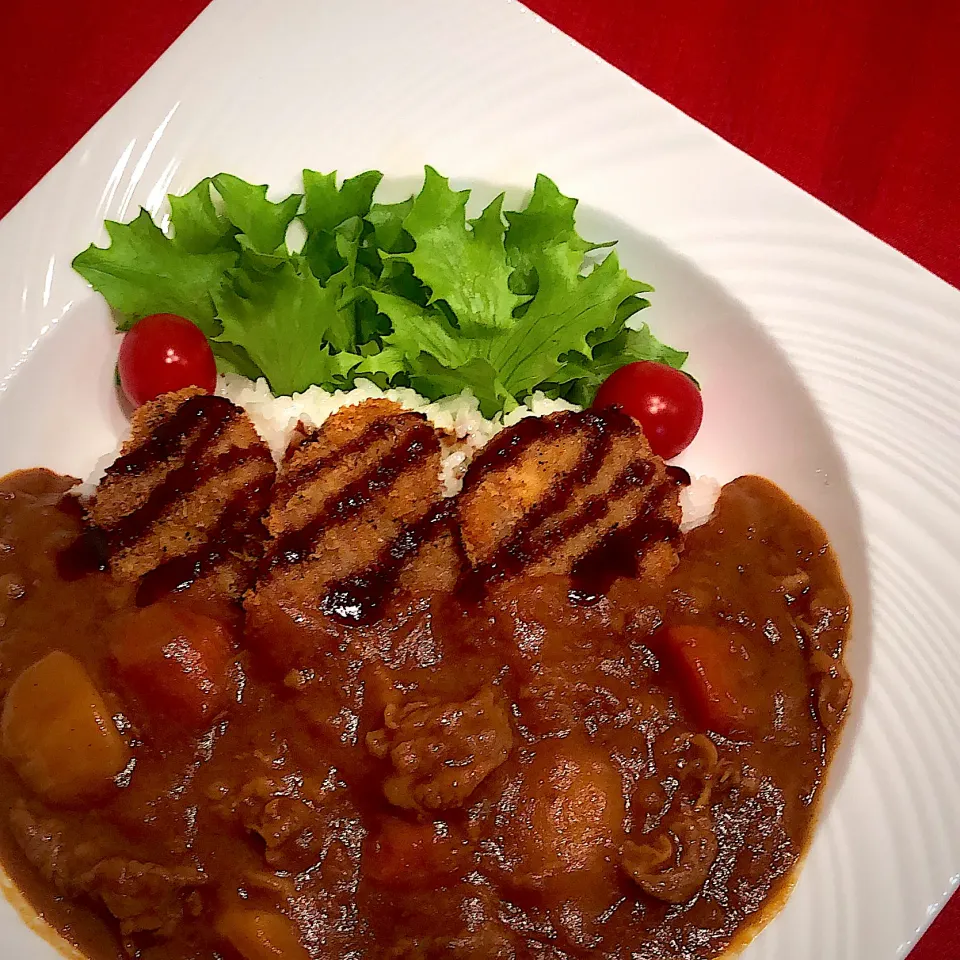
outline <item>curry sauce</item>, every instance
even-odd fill
[[[833,553],[820,526],[770,481],[745,476],[724,487],[712,520],[683,537],[671,531],[681,559],[663,578],[615,566],[616,528],[590,566],[486,582],[484,590],[417,590],[404,581],[360,618],[323,618],[323,610],[288,610],[284,631],[299,630],[295,656],[279,656],[267,630],[250,643],[239,603],[198,584],[137,606],[138,584],[99,570],[67,576],[58,561],[86,528],[69,480],[39,469],[12,474],[0,484],[0,692],[6,704],[19,678],[55,651],[68,656],[76,686],[96,691],[115,753],[103,753],[99,785],[65,794],[45,793],[43,776],[57,777],[56,744],[42,743],[34,760],[0,760],[0,856],[8,873],[46,920],[95,960],[130,957],[158,960],[369,957],[412,958],[715,958],[776,905],[809,840],[821,787],[852,690],[843,662],[851,606]],[[32,728],[4,709],[4,745],[19,737],[29,746]],[[55,715],[74,694],[64,689],[36,706],[36,716]],[[18,690],[18,700],[46,696],[41,682]]]

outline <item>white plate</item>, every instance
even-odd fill
[[[378,166],[395,194],[415,182],[425,161],[488,195],[493,186],[523,190],[541,169],[583,202],[580,221],[587,237],[621,236],[621,254],[633,272],[659,287],[648,319],[667,341],[692,349],[691,368],[702,380],[709,418],[686,460],[694,469],[724,477],[753,470],[775,478],[822,519],[837,546],[858,608],[851,662],[857,684],[855,708],[830,785],[828,807],[789,904],[744,953],[749,960],[890,960],[904,955],[960,878],[960,670],[954,637],[960,617],[959,293],[725,143],[516,4],[505,0],[356,0],[350,2],[218,0],[0,225],[0,471],[39,463],[83,475],[125,426],[110,388],[114,346],[107,310],[69,268],[71,256],[102,234],[102,219],[130,219],[140,204],[159,212],[168,189],[178,193],[221,168],[280,188],[293,185],[301,166],[348,173]],[[57,955],[0,899],[0,938],[4,955],[34,960]]]

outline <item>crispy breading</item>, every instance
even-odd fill
[[[248,632],[284,660],[283,637],[293,635],[287,621],[313,621],[322,632],[330,603],[341,603],[344,618],[362,619],[361,611],[349,609],[362,603],[362,596],[380,591],[389,594],[395,586],[437,590],[452,586],[458,570],[450,532],[432,523],[433,512],[442,507],[441,446],[435,430],[421,414],[408,412],[389,400],[375,399],[337,411],[318,430],[298,430],[282,462],[266,522],[271,537],[257,588],[246,597]]]
[[[111,570],[120,579],[135,580],[162,567],[174,573],[173,562],[184,568],[195,566],[194,579],[211,578],[219,591],[235,597],[248,587],[265,537],[260,520],[276,470],[268,446],[262,442],[245,411],[225,399],[208,396],[194,387],[163,396],[139,408],[132,417],[130,439],[123,445],[120,457],[106,472],[90,508],[90,519],[103,533],[109,546]]]
[[[585,565],[614,531],[636,530],[638,548],[637,575],[662,579],[676,566],[680,511],[677,485],[668,479],[663,460],[653,454],[639,424],[618,411],[587,412],[567,412],[521,422],[496,436],[469,468],[457,508],[464,551],[477,572],[494,582],[519,575],[570,574],[582,558]]]

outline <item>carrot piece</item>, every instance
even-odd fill
[[[442,829],[438,832],[438,823],[413,823],[394,817],[387,817],[381,824],[378,830],[368,835],[363,848],[363,871],[376,883],[386,886],[423,887],[440,883],[456,875],[464,865],[466,849],[461,842]]]
[[[192,727],[198,727],[211,719],[223,706],[228,690],[228,670],[234,658],[227,628],[215,619],[179,607],[173,604],[161,602],[122,616],[112,626],[111,652],[120,677],[150,714],[167,721],[176,721]]]
[[[750,682],[744,670],[747,662],[741,642],[735,635],[709,628],[692,626],[667,627],[659,639],[664,664],[676,677],[684,700],[698,722],[721,735],[749,733],[755,726],[755,711],[751,705]]]

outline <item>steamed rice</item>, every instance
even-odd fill
[[[682,513],[681,530],[684,534],[706,522],[712,516],[716,502],[720,493],[721,485],[715,478],[708,476],[691,476],[691,481],[689,485],[681,489],[679,500]]]
[[[445,495],[450,496],[458,492],[466,469],[473,457],[495,434],[529,416],[541,416],[560,411],[581,409],[567,401],[548,398],[541,392],[534,393],[511,412],[486,418],[482,415],[477,398],[466,388],[460,395],[431,401],[409,388],[380,389],[373,381],[358,379],[352,389],[331,392],[315,386],[292,396],[274,397],[265,379],[254,382],[239,375],[226,374],[218,378],[216,393],[243,407],[277,460],[283,456],[297,422],[317,428],[332,414],[344,406],[355,405],[372,398],[383,398],[395,401],[406,409],[422,413],[436,428],[444,432],[450,439],[444,447],[441,475]],[[711,517],[720,488],[719,482],[709,477],[692,477],[691,484],[681,491],[682,531],[687,532]],[[116,459],[116,450],[101,458],[92,474],[78,492],[92,493],[108,465]]]
[[[539,416],[563,410],[580,409],[567,401],[550,399],[540,392],[533,394],[525,403],[506,415],[498,414],[492,419],[485,418],[480,412],[478,399],[467,389],[459,395],[431,401],[409,388],[382,389],[370,380],[358,379],[352,389],[331,392],[314,385],[301,393],[285,397],[273,397],[265,378],[254,382],[240,376],[227,374],[218,378],[217,393],[244,408],[277,460],[281,457],[299,420],[309,426],[318,427],[332,414],[343,407],[359,404],[368,399],[383,398],[395,401],[406,409],[421,413],[438,429],[445,432],[453,441],[445,446],[441,473],[445,494],[449,496],[458,492],[463,474],[474,454],[502,429],[528,416]]]
[[[358,404],[370,398],[389,398],[407,409],[420,412],[437,428],[457,439],[445,449],[441,472],[445,494],[449,496],[459,491],[462,477],[474,454],[498,432],[529,416],[541,416],[564,410],[579,410],[578,406],[564,400],[548,398],[538,391],[509,413],[486,418],[480,412],[478,399],[466,388],[460,395],[431,401],[409,388],[382,389],[369,380],[357,380],[353,389],[331,392],[314,385],[302,393],[286,397],[274,397],[265,379],[254,382],[238,375],[222,375],[218,381],[217,393],[243,407],[277,459],[281,457],[299,420],[316,428],[341,407]],[[705,522],[712,514],[720,489],[719,483],[710,476],[691,477],[691,482],[680,494],[684,533]]]

